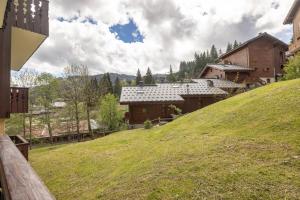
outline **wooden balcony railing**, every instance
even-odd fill
[[[11,90],[11,96],[10,101],[11,105],[10,112],[13,113],[28,113],[28,95],[29,89],[27,88],[22,88],[12,87]]]
[[[5,135],[6,136],[0,136],[0,176],[1,186],[0,195],[0,199],[9,200],[53,200],[55,199],[41,180],[23,156],[9,137]]]
[[[48,36],[49,34],[49,19],[48,15],[49,5],[49,1],[47,0],[8,0],[8,7],[11,8],[7,10],[8,14],[6,14],[5,25],[9,25],[24,29],[33,32]]]
[[[18,135],[14,136],[10,136],[10,138],[13,142],[24,157],[28,162],[28,156],[29,146],[29,142],[25,139],[22,137]]]

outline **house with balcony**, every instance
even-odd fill
[[[0,182],[0,199],[9,200],[22,200],[26,199],[31,200],[53,200],[54,198],[41,180],[27,162],[28,154],[28,142],[19,136],[9,137],[5,131],[5,120],[9,118],[11,113],[26,113],[28,110],[28,88],[10,88],[10,82],[11,70],[20,70],[23,66],[30,58],[49,35],[48,8],[49,4],[48,0],[1,0],[0,5]]]
[[[283,72],[284,65],[286,61],[286,52],[289,46],[282,41],[267,33],[260,33],[259,35],[247,41],[231,51],[224,54],[219,57],[220,62],[217,64],[208,64],[200,74],[200,78],[213,78],[218,79],[227,80],[239,83],[244,83],[250,85],[258,83],[265,84],[275,82],[279,78],[283,76]]]
[[[284,25],[286,25],[291,24],[293,27],[293,37],[289,46],[289,55],[295,55],[300,49],[300,8],[300,0],[295,0],[289,12],[284,21]]]

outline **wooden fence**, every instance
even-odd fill
[[[118,131],[114,131],[100,130],[96,130],[92,133],[94,134],[90,134],[89,132],[84,132],[79,134],[75,133],[65,133],[58,135],[53,136],[52,139],[48,136],[46,137],[34,138],[31,143],[33,145],[57,143],[62,143],[78,141],[84,141],[99,138],[104,137],[111,134]]]

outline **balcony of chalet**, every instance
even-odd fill
[[[29,143],[25,139],[18,135],[14,136],[0,135],[0,200],[53,200],[55,199],[30,165],[28,162],[28,157]],[[28,88],[23,88],[11,87],[10,104],[10,113],[24,113],[28,112]]]
[[[49,27],[48,10],[49,4],[48,0],[2,0],[0,7],[0,28],[4,29],[7,27],[11,27],[11,70],[20,70],[22,67],[49,35]]]

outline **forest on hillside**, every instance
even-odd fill
[[[180,80],[196,78],[199,78],[200,73],[201,73],[205,66],[209,63],[218,63],[218,60],[219,56],[223,54],[223,52],[220,48],[219,51],[214,44],[211,48],[212,49],[205,51],[199,53],[195,52],[194,57],[194,59],[190,61],[183,61],[181,62],[179,67],[179,71],[176,75],[177,79]],[[232,43],[228,43],[225,54],[235,49],[241,45],[241,43],[236,40]]]

